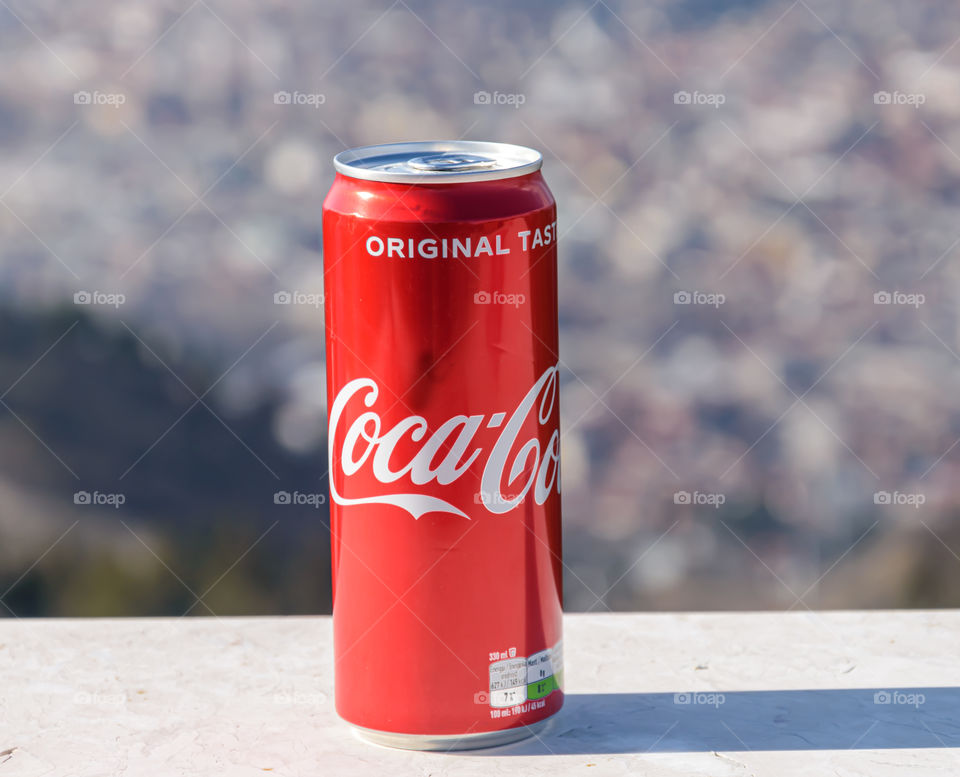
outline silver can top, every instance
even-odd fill
[[[525,175],[539,170],[542,164],[542,154],[530,148],[502,143],[457,140],[398,143],[359,147],[342,152],[334,157],[334,165],[338,173],[353,178],[385,182],[416,184],[456,183],[509,178]]]

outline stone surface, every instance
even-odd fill
[[[563,710],[540,738],[490,750],[452,754],[393,751],[359,741],[334,713],[332,690],[331,626],[329,618],[221,618],[0,621],[0,777],[128,775],[512,775],[828,775],[957,774],[960,770],[960,611],[882,612],[567,615],[565,625],[567,699]]]

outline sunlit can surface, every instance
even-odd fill
[[[561,548],[556,253],[556,207],[540,172],[541,156],[531,149],[503,144],[459,141],[393,144],[355,149],[337,155],[337,177],[324,203],[323,222],[336,705],[339,715],[370,739],[395,746],[422,749],[463,748],[498,744],[525,736],[562,707]]]

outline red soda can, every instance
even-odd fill
[[[323,235],[336,709],[363,737],[383,744],[412,749],[465,749],[506,743],[532,734],[562,707],[562,608],[556,206],[540,171],[542,156],[532,149],[499,143],[454,141],[387,144],[348,150],[335,157],[336,179],[323,205]]]

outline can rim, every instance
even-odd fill
[[[540,734],[554,723],[562,706],[548,716],[530,724],[520,724],[514,727],[483,732],[469,732],[465,734],[437,735],[406,734],[376,730],[350,723],[354,733],[360,739],[380,745],[399,749],[429,751],[459,751],[495,747],[508,744]]]
[[[526,175],[541,170],[543,158],[541,153],[528,147],[506,143],[479,141],[454,140],[450,141],[427,141],[381,144],[351,148],[336,155],[333,161],[336,171],[345,176],[357,179],[391,183],[424,184],[441,184],[504,179]],[[373,166],[374,160],[391,158],[394,165],[430,154],[448,153],[486,156],[498,162],[496,167],[485,166],[475,170],[430,170],[412,171],[392,169],[380,169]]]

